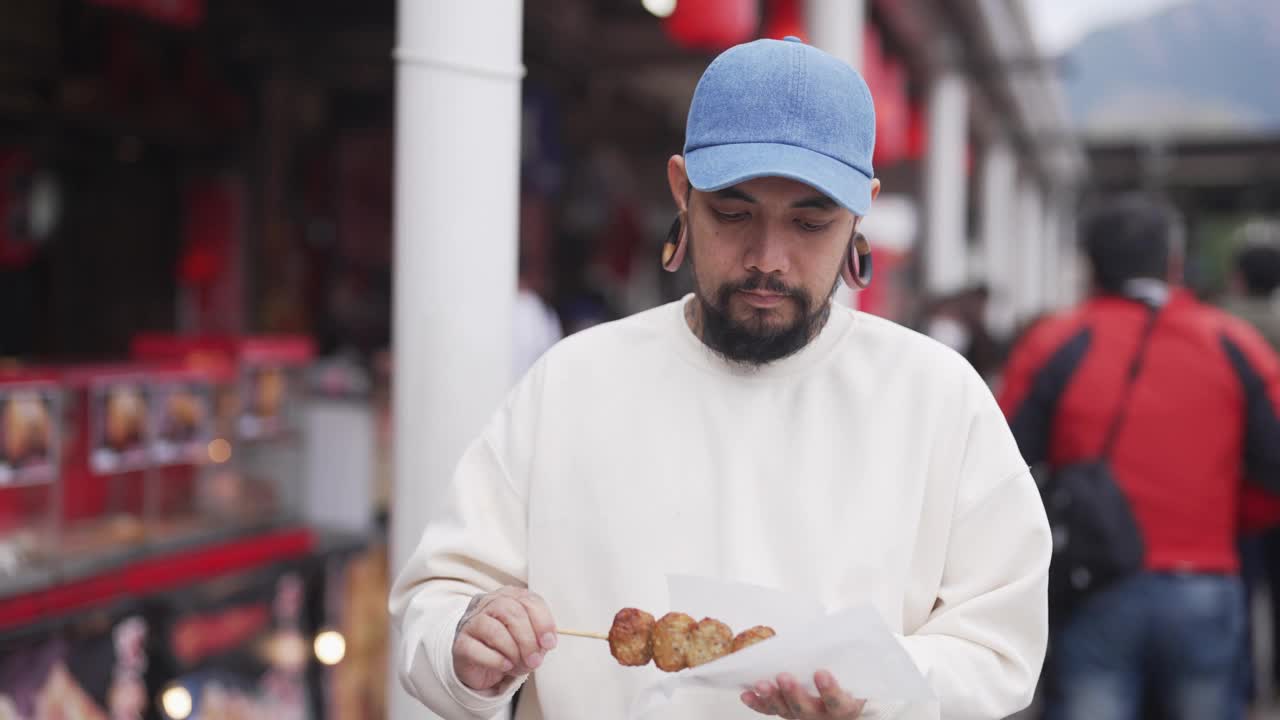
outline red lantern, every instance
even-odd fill
[[[220,279],[229,266],[236,242],[236,228],[239,221],[236,197],[227,184],[217,179],[201,179],[192,182],[184,192],[185,211],[184,246],[179,262],[178,273],[180,284],[199,288],[211,286]]]
[[[890,165],[909,155],[910,127],[911,122],[906,95],[906,70],[896,61],[891,60],[884,64],[876,87],[872,87],[872,96],[876,103],[876,153],[872,163]]]
[[[675,43],[687,49],[717,52],[750,40],[754,37],[759,24],[759,13],[757,0],[679,0],[674,11],[664,22],[665,29]]]
[[[803,17],[801,0],[771,0],[769,5],[768,18],[761,34],[762,38],[782,39],[788,36],[798,37],[807,43],[808,38]]]

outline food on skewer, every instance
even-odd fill
[[[726,624],[713,618],[705,618],[699,623],[685,613],[669,612],[656,622],[651,614],[635,608],[624,608],[616,614],[608,635],[561,629],[560,634],[608,639],[611,654],[624,666],[644,666],[652,659],[660,670],[674,672],[704,664],[774,636],[774,630],[767,626],[755,626],[735,636]]]
[[[776,636],[775,630],[767,626],[755,626],[738,634],[733,640],[731,652],[737,652],[761,641]]]
[[[640,666],[647,665],[653,656],[652,632],[656,622],[651,614],[634,608],[624,608],[617,613],[608,635],[610,651],[620,664],[627,666]]]
[[[697,623],[687,613],[669,612],[656,622],[652,633],[653,659],[658,668],[667,672],[675,672],[688,667],[686,656],[691,632]]]
[[[696,667],[724,656],[730,653],[733,639],[733,632],[728,626],[721,622],[712,618],[704,618],[693,629],[690,635],[690,641],[686,647],[686,662],[689,667]]]

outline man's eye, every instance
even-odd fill
[[[797,220],[797,224],[806,232],[818,232],[823,230],[830,226],[831,222],[821,223],[813,223],[801,220]]]
[[[745,212],[723,212],[715,209],[714,213],[719,220],[723,222],[738,222],[748,218],[749,214]]]

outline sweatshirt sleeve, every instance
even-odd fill
[[[948,537],[943,570],[934,607],[925,622],[901,640],[936,694],[941,718],[1000,719],[1013,714],[1030,704],[1045,656],[1048,635],[1047,578],[1052,539],[1037,487],[1020,456],[1007,424],[989,393],[982,387],[978,411],[969,426],[960,467],[953,519]]]
[[[459,681],[452,663],[452,648],[456,627],[473,596],[505,586],[525,586],[527,578],[526,531],[526,500],[508,471],[520,443],[513,439],[518,422],[513,404],[518,398],[501,410],[479,438],[472,442],[458,463],[447,494],[426,527],[420,543],[395,582],[389,599],[393,628],[398,631],[394,653],[397,674],[404,688],[431,710],[449,720],[469,718],[491,718],[506,705],[525,678],[511,678],[492,692],[475,692]]]

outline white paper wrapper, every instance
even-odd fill
[[[828,614],[819,603],[767,588],[694,577],[668,576],[670,607],[699,619],[712,616],[739,632],[757,624],[773,626],[778,636],[707,664],[666,676],[639,692],[629,712],[631,720],[645,718],[671,701],[677,690],[688,688],[716,688],[735,695],[762,680],[771,680],[782,672],[793,674],[802,685],[817,693],[811,679],[818,670],[828,670],[851,696],[881,702],[909,702],[933,700],[933,693],[905,650],[871,606],[863,605]]]

